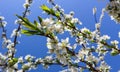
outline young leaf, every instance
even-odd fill
[[[40,33],[37,31],[26,30],[22,29],[21,32],[22,34],[29,35],[38,35]]]
[[[41,8],[41,9],[49,14],[50,14],[50,10],[51,12],[50,7],[49,9],[46,5],[42,5]]]
[[[57,18],[60,18],[60,12],[56,12],[55,15]]]
[[[40,23],[42,22],[42,18],[39,16],[38,15],[38,19]]]
[[[31,30],[37,30],[39,29],[26,18],[16,15],[16,16],[22,20],[23,21],[22,25]]]
[[[111,52],[111,55],[114,56],[118,55],[120,53],[116,50],[115,50]]]

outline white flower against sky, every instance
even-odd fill
[[[47,39],[47,45],[48,49],[53,49],[59,46],[57,45],[58,41],[59,41],[57,37],[55,37],[55,40],[48,38]]]
[[[44,61],[40,58],[37,58],[35,61],[36,63],[40,63]]]
[[[77,56],[79,60],[80,59],[83,59],[84,58],[84,54],[83,53],[82,54],[80,50]]]
[[[0,20],[4,20],[5,18],[2,16],[0,16]]]
[[[16,19],[15,22],[15,24],[21,24],[22,22],[22,20],[20,19]]]
[[[110,36],[106,35],[102,35],[104,36],[100,37],[99,41],[100,39],[100,41],[105,40],[111,39],[110,38]]]
[[[106,10],[109,14],[110,15],[112,20],[113,20],[117,23],[120,23],[120,18],[119,14],[120,8],[120,1],[119,0],[115,0],[111,2],[107,5]]]
[[[110,42],[112,43],[111,44],[117,45],[118,43],[119,45],[119,41],[115,40]]]
[[[65,14],[65,18],[68,19],[72,19],[73,17],[73,16],[69,14]]]
[[[25,56],[25,60],[30,61],[32,61],[35,57],[28,54],[28,55]]]
[[[59,33],[63,33],[63,26],[60,24],[55,24],[54,27],[55,27],[55,31]]]
[[[9,39],[4,39],[5,43],[10,43],[13,42]]]
[[[71,67],[70,70],[70,72],[80,72],[77,70],[79,69],[75,67]]]
[[[18,58],[18,63],[23,63],[23,57],[22,56]]]
[[[110,66],[105,63],[105,61],[102,61],[99,68],[101,70],[104,72],[108,72],[111,68]]]
[[[81,31],[82,33],[86,32],[90,32],[90,30],[85,27],[81,29]]]
[[[70,47],[69,38],[68,37],[65,39],[61,39],[61,43],[59,44],[61,47],[62,48]]]
[[[82,22],[77,18],[72,18],[71,23],[78,24],[82,25]]]
[[[33,64],[29,62],[24,64],[23,63],[22,68],[24,70],[30,70],[31,64]]]
[[[72,16],[75,14],[74,11],[71,11],[70,14]]]
[[[9,43],[7,46],[8,49],[10,49],[14,48],[14,43]]]
[[[17,31],[17,29],[14,29],[11,35],[11,38],[15,36],[21,36],[20,32]]]
[[[16,71],[12,68],[8,68],[7,67],[6,72],[14,72]]]
[[[33,1],[34,0],[26,0],[26,3],[31,4]]]
[[[49,24],[53,24],[55,22],[51,19],[47,18],[45,20],[44,18],[41,24],[41,25],[45,27]]]
[[[7,23],[6,21],[2,21],[2,25],[5,27]]]
[[[91,62],[93,62],[98,63],[99,61],[100,60],[96,57],[92,55],[87,55],[86,57],[86,61]]]
[[[71,23],[78,23],[79,22],[78,18],[72,18]]]
[[[31,5],[27,3],[24,3],[23,6],[25,8],[29,7]]]
[[[67,65],[68,63],[68,62],[65,56],[61,56],[59,59],[59,60],[62,64]]]
[[[32,4],[33,0],[25,0],[25,4],[24,2],[23,6],[25,8],[31,7],[29,6]]]
[[[50,61],[54,58],[51,56],[46,56],[45,59],[49,61]]]
[[[100,28],[101,24],[100,23],[96,23],[95,26],[96,29]]]
[[[0,54],[0,64],[4,64],[7,58],[7,56],[6,56],[1,53]]]
[[[12,66],[17,69],[18,67],[18,63],[16,63]]]
[[[51,24],[47,25],[47,30],[51,32],[54,32],[55,30],[55,26]],[[45,26],[44,25],[44,27],[45,27]]]

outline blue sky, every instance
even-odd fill
[[[105,7],[108,2],[109,1],[103,0],[55,0],[55,4],[56,3],[62,7],[65,11],[65,13],[69,13],[70,11],[74,11],[75,13],[75,17],[79,18],[82,23],[84,24],[81,26],[89,28],[90,30],[94,30],[95,28],[95,23],[92,11],[92,8],[95,7],[97,8],[97,18],[98,20],[101,13],[102,8]],[[43,57],[47,54],[46,39],[45,37],[37,36],[27,36],[23,35],[18,39],[20,42],[20,44],[16,46],[17,50],[16,56],[24,56],[28,54],[30,54],[37,57]],[[17,17],[16,18],[15,14],[22,15],[23,10],[24,12],[23,3],[26,1],[22,0],[0,0],[0,15],[5,17],[5,20],[8,22],[7,27],[6,26],[8,36],[9,36],[13,29],[17,27],[18,26],[14,24],[14,22]],[[105,34],[107,34],[111,36],[111,40],[113,39],[117,39],[119,42],[118,35],[118,31],[120,31],[120,25],[115,23],[116,22],[112,21],[111,20],[107,13],[106,12],[102,23],[101,30],[102,35]],[[38,18],[36,17],[39,16],[40,16],[46,19],[47,15],[43,14],[41,9],[40,11],[39,6],[43,4],[51,5],[47,3],[46,4],[47,0],[34,0],[34,1],[31,8],[31,12],[30,16],[27,17],[32,21]],[[119,55],[114,57],[112,57],[109,55],[107,55],[106,58],[107,63],[113,67],[111,71],[112,72],[116,72],[120,69],[120,65],[119,63],[120,59]],[[29,71],[32,72],[59,72],[57,71],[64,69],[59,66],[52,66],[48,69],[50,70],[44,70],[41,65],[39,68],[40,69]],[[66,36],[67,38],[68,34],[65,34],[61,36],[61,38],[65,36]],[[1,49],[1,46],[0,48],[1,52],[3,52],[6,50]],[[0,40],[0,46],[1,44],[1,38]],[[1,35],[1,30],[0,33]]]

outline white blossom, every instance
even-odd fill
[[[119,45],[119,41],[115,40],[110,42],[112,43],[111,44],[117,45],[118,43]]]
[[[112,1],[107,5],[106,10],[109,14],[112,20],[113,20],[117,23],[120,23],[120,18],[119,14],[120,8],[120,1],[119,0],[116,0]]]
[[[101,24],[100,23],[96,23],[95,25],[96,29],[100,28]]]
[[[51,56],[46,56],[45,59],[49,61],[50,61],[54,58]]]
[[[65,18],[68,19],[72,19],[73,17],[73,16],[69,14],[65,14]]]
[[[104,36],[100,37],[99,41],[100,39],[100,41],[105,40],[111,39],[110,38],[110,36],[106,35],[102,35]]]
[[[14,48],[14,43],[11,43],[7,45],[7,48],[10,49]]]
[[[57,46],[57,42],[58,40],[56,36],[55,40],[56,38],[56,41],[53,40],[49,38],[47,38],[47,45],[48,49],[53,49],[59,46]]]
[[[5,27],[7,23],[6,21],[2,21],[2,25]]]
[[[4,20],[5,18],[2,16],[0,16],[0,20]]]
[[[25,60],[30,61],[34,59],[32,58],[36,58],[35,57],[30,55],[26,55],[25,58]]]
[[[88,55],[87,57],[86,55],[86,61],[91,62],[93,62],[98,63],[99,61],[100,60],[96,57],[92,55]]]
[[[22,64],[22,69],[25,70],[30,70],[31,64],[29,61],[27,64],[26,62],[23,66]]]
[[[11,68],[9,68],[5,70],[7,71],[5,72],[15,72],[15,70]]]
[[[99,69],[104,72],[109,72],[107,71],[111,69],[111,67],[106,64],[105,61],[102,61],[100,65]]]
[[[51,19],[48,18],[44,19],[43,18],[41,25],[45,27],[49,24],[53,24],[55,22]]]
[[[63,33],[63,26],[60,24],[55,24],[54,27],[55,27],[55,31],[59,33]]]
[[[16,19],[15,22],[15,24],[21,24],[22,22],[22,20],[20,19]]]
[[[70,72],[78,72],[78,68],[74,67],[71,67],[70,70]]]
[[[71,11],[70,14],[72,17],[74,15],[74,11]]]
[[[78,21],[78,18],[72,18],[71,23],[78,23],[79,19]]]
[[[85,27],[81,29],[82,34],[83,33],[90,32],[90,30]]]
[[[13,36],[21,36],[20,32],[17,31],[17,29],[14,29],[11,35],[11,39]]]
[[[43,62],[41,58],[37,58],[35,61],[36,63],[40,63]]]
[[[33,1],[34,0],[26,0],[26,3],[31,4]]]
[[[29,7],[31,5],[28,3],[24,3],[23,6],[25,8]]]
[[[23,63],[23,57],[22,56],[18,58],[18,63]]]

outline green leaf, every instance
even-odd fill
[[[38,23],[39,24],[35,19],[34,22],[34,23],[36,27],[38,27]]]
[[[119,53],[119,51],[115,50],[113,51],[111,51],[111,55],[114,56],[118,55]]]
[[[17,15],[15,15],[23,21],[22,25],[31,30],[37,30],[39,29],[26,18],[24,18],[20,16]]]
[[[18,62],[18,58],[13,58],[14,63],[15,62]]]
[[[42,19],[39,15],[38,17],[40,24],[42,21]]]
[[[57,18],[60,18],[60,12],[56,12],[55,15]]]
[[[43,5],[42,4],[41,9],[47,13],[57,17],[59,16],[59,13],[55,13],[55,11],[51,8],[47,7],[49,6]]]
[[[8,61],[8,65],[11,67],[12,66],[18,62],[18,59],[16,58],[14,58]]]
[[[32,35],[44,35],[44,32],[39,30],[39,31],[26,30],[22,29],[21,32],[21,33],[29,36]]]
[[[37,31],[26,30],[22,29],[21,32],[22,34],[31,35],[38,35],[40,33]]]
[[[50,14],[51,10],[50,8],[47,7],[49,6],[43,5],[42,4],[41,9],[49,14]]]
[[[24,64],[22,67],[23,70],[25,71],[29,69],[31,67],[29,66]]]

